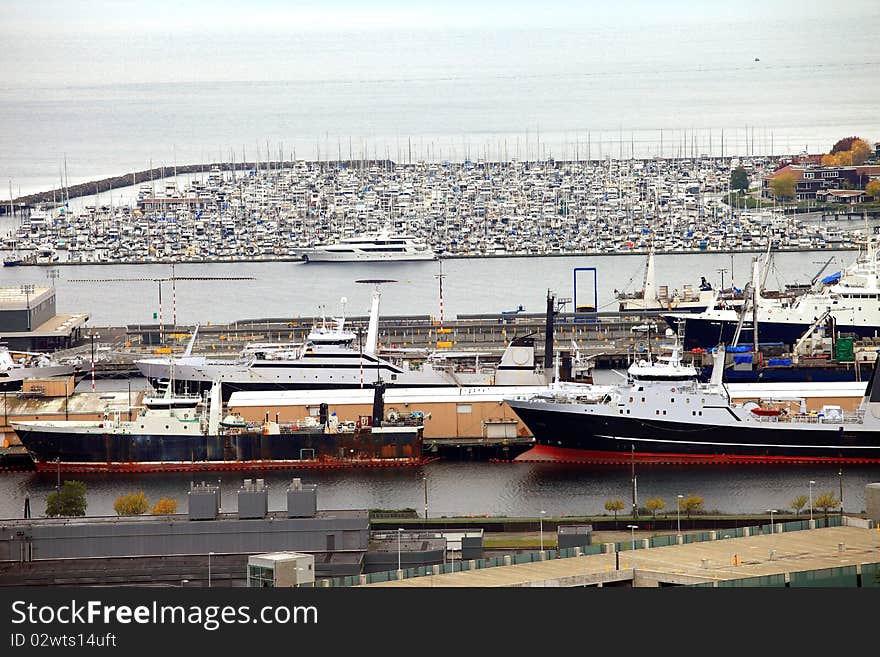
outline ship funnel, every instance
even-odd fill
[[[880,358],[874,363],[874,369],[869,383],[866,389],[866,395],[865,400],[872,416],[876,418],[880,418],[880,377],[878,377],[878,369],[880,369]]]
[[[555,314],[555,297],[548,289],[547,298],[545,328],[544,365],[545,377],[549,383],[552,371],[554,338]]]

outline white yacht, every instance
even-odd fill
[[[436,260],[436,254],[425,242],[410,235],[396,234],[387,227],[379,232],[343,239],[333,244],[320,244],[308,249],[301,250],[299,254],[304,262],[360,262],[409,261]]]

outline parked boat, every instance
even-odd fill
[[[302,250],[298,253],[305,262],[375,262],[436,260],[436,255],[424,241],[409,235],[392,233],[390,229],[386,228],[376,233],[342,239],[334,243],[316,245],[312,248]]]
[[[25,352],[19,351],[11,352],[6,346],[0,346],[0,389],[12,389],[19,388],[25,379],[63,376],[76,373],[80,366],[79,362],[60,363],[47,354],[36,352]],[[18,361],[13,358],[13,353],[19,355]]]
[[[324,321],[310,332],[303,343],[259,343],[247,345],[236,359],[214,359],[201,356],[163,357],[138,360],[134,365],[152,382],[167,381],[173,378],[178,389],[197,391],[208,389],[213,381],[222,381],[225,394],[240,391],[307,390],[368,387],[381,382],[392,387],[441,387],[546,385],[549,381],[548,373],[536,364],[534,338],[530,336],[519,336],[510,341],[497,366],[482,361],[480,352],[439,350],[429,354],[418,364],[406,359],[394,363],[380,355],[377,342],[378,335],[379,290],[373,292],[369,324],[365,338],[360,345],[358,336],[345,328],[345,316],[336,317],[329,325]]]
[[[722,378],[723,349],[718,350],[712,380],[706,384],[698,382],[694,367],[682,363],[677,340],[670,355],[655,362],[641,361],[628,369],[628,381],[609,392],[579,387],[506,400],[532,431],[546,458],[554,454],[564,460],[603,458],[619,454],[651,458],[661,456],[673,462],[763,461],[768,462],[880,462],[880,380],[875,369],[859,409],[854,412],[845,411],[838,405],[828,404],[818,412],[807,412],[804,400],[792,411],[790,402],[777,413],[755,401],[735,404]]]
[[[96,421],[34,421],[12,422],[12,427],[32,457],[38,469],[93,470],[125,470],[210,469],[233,465],[252,467],[296,467],[310,464],[383,463],[389,464],[421,461],[422,417],[388,418],[384,411],[383,386],[374,387],[373,413],[350,424],[340,424],[323,404],[318,418],[292,423],[281,423],[267,418],[259,424],[231,416],[222,419],[221,385],[216,383],[206,400],[194,395],[174,395],[169,385],[164,395],[145,398],[143,409],[129,419],[132,409],[119,409]]]
[[[811,290],[797,297],[769,297],[761,293],[762,265],[757,258],[752,283],[753,297],[744,317],[735,309],[710,308],[698,314],[673,313],[662,315],[671,328],[684,330],[684,348],[710,348],[719,343],[736,344],[741,331],[745,331],[745,342],[755,342],[754,333],[756,329],[761,341],[792,345],[826,315],[833,323],[835,333],[863,337],[877,337],[880,333],[880,262],[873,240],[869,240],[867,247],[850,266],[840,274],[816,281]]]

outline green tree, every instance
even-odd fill
[[[661,511],[666,507],[666,503],[663,499],[659,498],[653,498],[646,501],[646,505],[647,509],[651,511],[652,517],[656,517],[656,512]]]
[[[796,184],[796,179],[793,173],[783,173],[771,179],[770,187],[775,197],[779,199],[792,198],[795,196]]]
[[[67,516],[85,516],[87,506],[86,495],[86,485],[80,481],[65,481],[60,490],[52,493],[47,498],[46,515],[50,517]]]
[[[822,509],[827,521],[828,515],[828,510],[837,507],[839,504],[839,500],[833,492],[827,492],[819,495],[816,499],[814,505],[817,509]]]
[[[866,192],[876,200],[880,201],[880,179],[877,179],[869,181],[866,187]]]
[[[152,510],[152,514],[157,515],[167,515],[176,513],[178,506],[178,501],[169,498],[163,497],[155,504]]]
[[[685,510],[689,519],[690,519],[692,512],[700,511],[703,507],[704,503],[702,496],[690,494],[688,496],[681,500],[681,508]]]
[[[145,513],[150,508],[148,500],[143,492],[121,495],[114,503],[114,509],[119,516],[130,515],[140,515]]]
[[[732,171],[730,179],[730,186],[732,190],[746,191],[749,187],[749,175],[745,168],[741,164]]]
[[[795,498],[790,502],[789,507],[799,514],[802,509],[808,504],[808,497],[804,495],[800,495]]]
[[[611,500],[605,502],[604,508],[608,511],[613,512],[615,520],[617,519],[617,513],[624,509],[624,504],[622,500],[617,499]]]

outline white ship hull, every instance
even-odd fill
[[[437,259],[432,251],[404,253],[349,252],[315,249],[300,251],[301,258],[307,262],[385,262],[408,261],[431,261]]]

